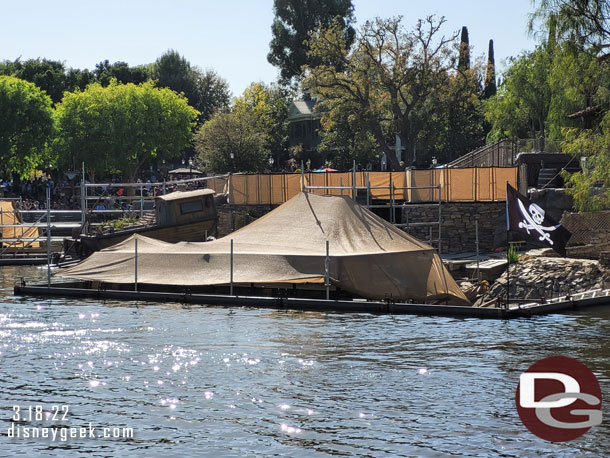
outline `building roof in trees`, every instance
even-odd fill
[[[601,105],[597,105],[593,106],[587,107],[586,108],[577,112],[568,115],[568,118],[572,119],[583,118],[594,116],[600,112],[601,112]]]
[[[316,111],[315,107],[317,100],[315,99],[311,99],[307,100],[298,100],[292,101],[288,116],[288,121],[293,122],[303,120],[319,119],[322,115],[321,111]]]

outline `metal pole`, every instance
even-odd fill
[[[367,174],[367,208],[371,205],[370,200],[370,176],[368,172]]]
[[[480,282],[481,281],[479,260],[479,238],[478,223],[478,219],[479,218],[475,219],[475,238],[476,252],[477,270],[476,268],[478,282]]]
[[[325,278],[326,296],[326,300],[330,300],[330,277],[329,273],[330,269],[329,245],[329,242],[330,241],[326,240],[326,248],[325,269]]]
[[[441,190],[441,186],[439,183],[438,188],[439,192],[438,211],[438,252],[439,256],[440,256],[442,249],[441,235],[442,229],[442,203]]]
[[[301,161],[301,191],[305,191],[305,182],[304,167],[304,163],[305,162]]]
[[[143,216],[143,205],[144,201],[143,196],[143,187],[141,184],[140,189],[140,198],[141,196],[140,205],[140,218],[144,217]]]
[[[86,194],[87,192],[85,184],[85,163],[83,160],[82,165],[81,190],[81,226],[84,230],[84,228],[86,217],[86,207],[87,203],[86,198]]]
[[[352,198],[355,202],[356,198],[356,162],[354,159],[353,163],[352,174]]]
[[[234,265],[234,241],[232,238],[230,241],[230,295],[233,296],[233,279],[234,271],[233,273]]]
[[[47,215],[46,214],[47,220],[47,285],[50,289],[51,277],[51,233],[50,210],[50,188],[47,183],[46,195]]]
[[[390,222],[393,223],[395,222],[394,219],[393,196],[393,187],[392,176],[392,172],[390,172],[389,177],[389,183],[390,203]]]
[[[136,237],[135,242],[135,247],[134,268],[134,288],[135,292],[138,292],[138,240]]]
[[[343,180],[341,176],[340,178],[340,189],[341,187],[340,191],[342,197],[343,195]]]

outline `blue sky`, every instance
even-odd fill
[[[0,29],[0,60],[27,59],[41,57],[63,61],[68,67],[92,69],[101,60],[124,61],[131,65],[151,63],[168,49],[174,49],[186,57],[192,64],[204,69],[214,69],[229,82],[233,95],[238,95],[253,81],[273,82],[279,73],[266,60],[271,33],[270,28],[273,19],[272,0],[177,0],[169,1],[147,0],[105,0],[101,2],[82,0],[40,0],[18,1],[4,0],[2,4],[2,25]],[[411,27],[418,19],[430,14],[445,15],[447,22],[443,30],[448,34],[467,25],[474,56],[486,54],[489,38],[494,39],[496,63],[501,67],[503,59],[533,48],[536,42],[526,32],[527,16],[533,9],[530,0],[433,0],[416,2],[408,0],[353,0],[357,22],[361,23],[376,16],[387,17],[403,15],[405,24]]]

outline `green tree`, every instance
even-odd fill
[[[258,129],[265,135],[265,146],[278,167],[288,158],[288,114],[289,104],[288,93],[283,89],[275,85],[268,86],[263,83],[252,83],[244,92],[242,96],[235,99],[233,111],[237,113],[250,113],[254,115]]]
[[[529,130],[532,138],[541,137],[541,150],[544,151],[544,142],[546,135],[547,120],[551,102],[551,90],[548,79],[548,75],[552,68],[553,56],[545,46],[541,46],[532,52],[527,52],[512,60],[509,68],[504,75],[502,83],[495,96],[486,101],[486,116],[492,127],[488,137],[493,141],[508,136],[522,136]]]
[[[87,71],[79,71],[67,70],[62,62],[44,59],[32,59],[22,62],[18,59],[14,61],[5,61],[0,64],[0,74],[5,75],[10,75],[33,83],[46,92],[51,98],[54,104],[58,103],[62,99],[64,91],[70,91],[76,88],[84,88],[87,84],[93,80],[93,75]]]
[[[203,72],[195,67],[176,51],[170,50],[158,59],[152,66],[152,75],[159,87],[167,87],[179,93],[183,93],[187,99],[189,104],[200,112],[199,123],[206,121],[216,110],[227,108],[230,101],[230,97],[227,83],[214,72],[210,71]]]
[[[153,159],[167,159],[175,157],[191,142],[197,111],[189,105],[184,97],[166,88],[157,88],[149,81],[139,85],[129,84],[122,85],[113,80],[105,88],[99,83],[90,84],[85,90],[66,94],[61,104],[57,106],[56,113],[59,131],[55,147],[59,153],[62,166],[73,168],[84,161],[92,181],[97,173],[106,173],[119,169],[131,182],[135,179],[144,164]]]
[[[552,22],[559,38],[586,46],[591,49],[592,54],[605,53],[610,44],[610,3],[606,0],[536,0],[537,7],[530,20],[529,26],[532,31],[541,24],[544,32],[548,31],[549,23]]]
[[[567,192],[573,197],[575,210],[580,211],[596,211],[610,209],[610,116],[607,112],[597,129],[585,129],[571,128],[565,130],[564,150],[574,155],[579,159],[583,156],[587,158],[587,170],[573,174],[569,177],[565,175]]]
[[[493,42],[491,38],[489,41],[487,66],[486,71],[484,87],[484,93],[483,98],[488,99],[493,96],[497,93],[495,62]]]
[[[347,47],[353,42],[354,31],[351,25],[354,21],[352,0],[274,0],[274,20],[272,26],[272,39],[270,43],[270,51],[267,57],[269,63],[279,68],[282,82],[287,85],[294,79],[300,80],[303,65],[314,67],[320,63],[316,55],[308,54],[305,43],[312,31],[330,26],[333,20],[337,20]],[[334,63],[340,65],[340,61]]]
[[[14,172],[23,177],[27,176],[31,170],[45,164],[49,159],[45,154],[45,146],[48,140],[53,135],[52,101],[44,92],[34,84],[11,76],[0,76],[0,159],[4,178],[7,178],[9,172]]]
[[[445,19],[431,16],[423,20],[419,20],[413,31],[406,32],[399,18],[385,20],[378,18],[363,25],[352,48],[346,40],[340,23],[335,22],[332,27],[314,34],[309,44],[311,55],[321,62],[342,62],[341,70],[332,65],[320,65],[308,68],[305,83],[330,111],[343,108],[357,109],[354,115],[360,117],[361,126],[373,135],[380,150],[386,154],[390,167],[397,170],[400,166],[394,151],[395,135],[399,136],[405,148],[403,159],[407,164],[421,159],[417,155],[419,135],[437,107],[438,94],[446,86],[457,59],[453,45],[457,36],[438,36]]]
[[[119,83],[125,84],[129,83],[140,84],[151,78],[150,70],[145,66],[130,67],[126,62],[116,62],[112,64],[107,60],[104,60],[96,65],[94,72],[95,80],[104,86],[108,86],[112,79],[116,79]]]
[[[461,30],[460,46],[459,50],[458,71],[463,72],[470,69],[470,53],[469,36],[467,27],[463,26]]]
[[[240,110],[232,112],[219,112],[201,126],[195,137],[195,148],[205,169],[218,173],[235,172],[256,172],[265,168],[269,157],[269,151],[266,145],[267,141],[265,133],[259,129],[257,115],[251,111]]]

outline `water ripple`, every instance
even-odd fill
[[[580,359],[596,372],[604,393],[610,393],[610,351],[605,343],[610,339],[610,312],[602,311],[510,321],[440,318],[213,308],[169,304],[155,305],[132,302],[18,298],[9,291],[15,277],[44,278],[45,272],[31,268],[1,268],[0,285],[5,294],[0,305],[0,435],[4,453],[61,456],[71,452],[92,456],[127,455],[246,456],[462,456],[603,455],[610,447],[610,428],[607,421],[573,443],[551,444],[533,436],[522,426],[513,404],[519,373],[541,357],[560,354]],[[93,424],[135,428],[134,440],[96,440],[72,439],[63,444],[37,439],[7,439],[13,405],[70,406],[66,426]]]

